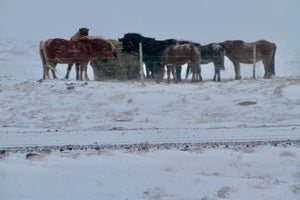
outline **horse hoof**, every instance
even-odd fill
[[[263,78],[266,79],[270,79],[271,77],[271,75],[269,74],[266,75],[265,74]]]

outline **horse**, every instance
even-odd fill
[[[276,46],[275,44],[265,40],[260,40],[250,43],[245,43],[244,41],[240,40],[228,40],[219,44],[223,47],[225,51],[225,55],[231,60],[234,65],[235,69],[235,79],[241,79],[240,68],[240,63],[251,64],[253,63],[253,49],[254,43],[256,46],[256,62],[262,61],[263,62],[265,71],[264,78],[270,78],[270,77],[275,75],[275,60]]]
[[[88,36],[89,29],[87,28],[81,28],[75,33],[76,34],[72,36],[70,40],[73,41],[79,40],[81,37]],[[73,64],[69,64],[67,70],[67,72],[65,76],[65,79],[69,79],[69,74],[72,68]],[[76,80],[79,80],[79,63],[75,63],[76,71]]]
[[[119,38],[119,42],[123,42],[123,50],[121,51],[125,51],[129,53],[133,51],[139,53],[139,43],[141,42],[143,46],[142,45],[143,53],[143,60],[146,66],[146,78],[152,78],[154,79],[157,72],[161,73],[161,66],[160,68],[161,60],[161,56],[163,52],[168,46],[173,45],[186,43],[190,43],[187,41],[181,41],[173,39],[161,40],[157,40],[154,38],[145,37],[140,34],[136,33],[126,33],[123,38]]]
[[[161,64],[161,69],[163,69],[166,64],[167,68],[167,76],[168,74],[167,81],[169,84],[170,80],[170,71],[172,72],[173,78],[175,82],[178,82],[177,77],[175,74],[175,67],[178,65],[182,65],[186,63],[188,63],[191,68],[192,74],[193,72],[192,82],[199,81],[196,79],[202,80],[201,73],[200,60],[200,56],[201,56],[198,48],[192,43],[187,43],[189,44],[176,45],[172,45],[166,48],[163,53],[162,55]],[[158,83],[162,78],[164,73],[164,70],[161,70],[157,80]]]
[[[76,41],[72,41],[58,38],[46,40],[45,42],[41,41],[40,44],[40,54],[43,66],[43,79],[49,79],[49,69],[51,69],[53,75],[53,79],[57,79],[55,72],[55,68],[58,63],[70,64],[75,63],[79,63],[80,69],[79,79],[82,80],[82,76],[83,70],[85,73],[85,79],[89,80],[87,73],[87,65],[90,60],[94,57],[98,56],[102,56],[107,60],[112,58],[113,54],[114,47],[111,42],[100,37],[86,36]]]
[[[225,69],[224,64],[224,53],[223,48],[220,44],[216,43],[209,43],[211,44],[203,45],[200,47],[198,47],[201,53],[201,64],[208,64],[212,62],[214,63],[215,74],[212,80],[220,82],[221,80],[220,74],[220,70],[224,70]],[[186,73],[186,78],[187,78],[189,74],[190,66],[188,65]]]

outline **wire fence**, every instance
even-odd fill
[[[20,41],[0,40],[0,77],[3,76],[15,77],[27,79],[42,79],[43,69],[38,50],[39,46],[39,42],[27,41]],[[282,48],[278,45],[275,57],[275,66],[276,76],[300,76],[300,54],[299,47],[295,46],[286,46]],[[146,67],[144,62],[141,66],[140,63],[140,58],[138,53],[135,53],[135,57],[136,61],[134,65],[132,65],[132,61],[125,60],[121,61],[122,65],[127,66],[127,68],[121,68],[117,66],[113,69],[113,73],[120,74],[126,74],[126,73],[130,67],[136,75],[134,79],[139,80],[146,76],[141,76],[140,69],[142,69],[142,74],[146,75]],[[231,79],[235,77],[234,64],[225,56],[224,60],[225,70],[220,72],[222,79]],[[201,65],[202,76],[204,80],[211,80],[214,74],[214,67],[213,63]],[[251,78],[253,75],[253,64],[241,64],[241,72],[242,78]],[[261,61],[256,63],[255,68],[255,74],[257,78],[262,78],[264,74],[264,66]],[[67,69],[67,64],[58,64],[56,68],[58,72],[57,74],[59,78],[63,79]],[[91,79],[96,79],[101,81],[101,77],[100,79],[95,78],[95,71],[90,61],[88,68],[88,74]],[[74,80],[76,76],[74,65],[70,75],[70,80]],[[186,69],[187,65],[186,64],[182,66],[181,77],[185,78]],[[122,47],[116,47],[117,51],[122,52]],[[189,75],[187,80],[191,79],[191,75]],[[126,80],[126,78],[122,78],[119,80]]]

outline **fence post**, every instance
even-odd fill
[[[144,78],[143,63],[143,59],[142,48],[142,44],[140,41],[139,46],[139,56],[140,68],[140,72],[141,82],[143,86],[144,84]]]
[[[254,43],[253,46],[253,78],[254,80],[256,76],[255,71],[256,57],[256,43]]]

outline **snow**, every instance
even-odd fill
[[[178,84],[157,84],[153,81],[146,81],[144,86],[138,81],[74,81],[74,71],[70,74],[71,80],[52,80],[42,81],[42,67],[38,52],[39,42],[22,40],[17,41],[0,39],[0,149],[9,152],[0,154],[0,199],[157,199],[300,199],[300,145],[300,74],[298,58],[278,47],[276,57],[276,77],[269,79],[262,79],[264,71],[261,63],[257,64],[257,79],[252,80],[252,65],[241,65],[242,80],[235,81],[233,67],[229,60],[225,59],[225,71],[221,72],[222,82],[210,82],[213,75],[213,64],[202,65],[202,76],[205,80],[200,83],[191,83],[185,80]],[[67,65],[57,65],[58,77],[64,77]],[[93,77],[91,67],[88,68],[89,77]],[[31,158],[29,152],[36,153]]]
[[[52,153],[36,160],[26,160],[23,154],[14,154],[8,157],[5,161],[1,160],[1,181],[4,182],[0,195],[1,199],[113,199],[220,199],[224,198],[231,199],[297,199],[299,192],[299,148],[279,148],[266,146],[233,150],[223,149],[197,149],[193,151],[179,151],[175,150],[142,152],[111,151],[64,153]]]

